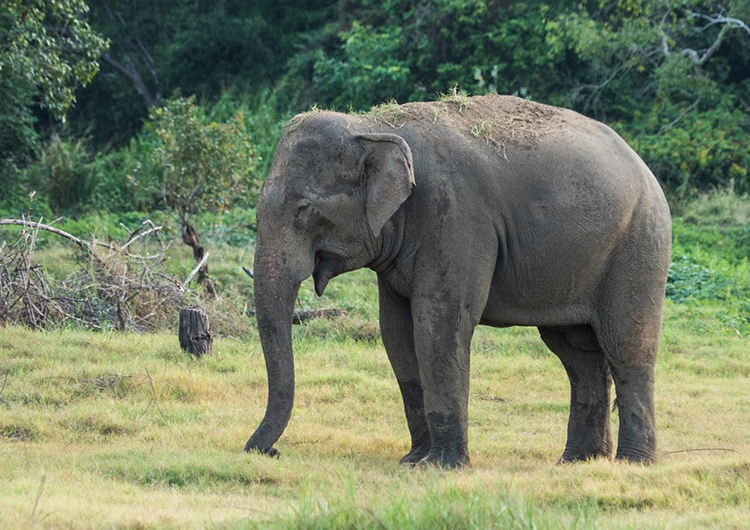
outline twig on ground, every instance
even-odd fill
[[[664,452],[663,455],[667,455],[674,454],[691,452],[710,451],[717,451],[730,452],[738,454],[742,454],[740,452],[733,449],[727,448],[691,448],[693,449],[688,449],[673,451]]]
[[[36,496],[35,501],[32,512],[30,518],[33,521],[35,517],[39,504],[44,488],[46,480],[46,473],[42,477]]]

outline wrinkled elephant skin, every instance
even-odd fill
[[[468,408],[471,340],[475,326],[536,326],[545,344],[560,358],[569,376],[571,393],[567,443],[560,462],[611,456],[614,450],[609,425],[611,383],[615,384],[620,424],[616,458],[648,463],[655,457],[654,372],[671,244],[670,212],[658,182],[634,151],[611,128],[573,112],[512,97],[488,96],[451,101],[405,104],[389,117],[318,112],[294,117],[282,138],[258,203],[258,244],[256,252],[256,301],[259,332],[268,370],[269,394],[265,418],[245,447],[271,454],[290,417],[294,393],[291,318],[299,283],[312,274],[318,295],[323,293],[331,277],[366,266],[377,273],[380,299],[380,324],[384,345],[402,394],[413,447],[401,462],[458,466],[468,463]]]

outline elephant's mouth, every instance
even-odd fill
[[[313,272],[313,276],[316,294],[321,297],[330,279],[341,273],[338,256],[329,252],[323,251],[318,251],[314,257],[315,264]]]

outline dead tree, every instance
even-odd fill
[[[162,87],[155,60],[141,39],[136,22],[125,20],[119,9],[113,9],[106,0],[98,0],[96,3],[119,30],[112,37],[113,49],[102,54],[101,59],[129,83],[141,97],[147,108],[154,107],[160,107],[162,102]],[[150,88],[140,73],[145,68],[152,80]],[[117,48],[118,54],[113,50]]]
[[[194,258],[197,264],[204,262],[204,257],[207,255],[204,248],[201,244],[196,231],[187,221],[183,219],[182,224],[182,239],[184,243],[192,248]],[[206,291],[215,298],[219,298],[214,286],[208,275],[209,269],[206,261],[200,268],[199,266],[197,281],[200,284],[205,285]]]
[[[204,355],[212,355],[212,350],[213,336],[210,329],[208,318],[204,311],[199,307],[188,307],[180,309],[178,338],[181,348],[191,354],[199,358]]]

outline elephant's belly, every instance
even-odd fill
[[[530,326],[542,326],[546,327],[557,326],[565,326],[587,324],[592,321],[592,313],[588,308],[580,307],[570,307],[548,308],[541,310],[536,310],[524,308],[494,308],[486,309],[481,318],[479,324],[495,327]]]
[[[496,327],[525,326],[565,326],[592,323],[595,309],[592,304],[594,287],[587,285],[576,291],[550,286],[546,289],[537,283],[536,288],[514,289],[507,286],[492,286],[487,302],[481,317],[480,324]]]

